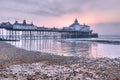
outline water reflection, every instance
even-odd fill
[[[18,42],[8,42],[11,43],[11,44],[24,49],[32,51],[37,51],[44,52],[57,55],[72,56],[77,56],[92,57],[97,57],[93,55],[97,54],[96,53],[96,49],[95,49],[97,46],[97,44],[86,43],[82,42],[78,43],[79,42],[69,42],[62,40],[58,40],[54,39],[44,38],[45,39],[33,40],[22,40]]]

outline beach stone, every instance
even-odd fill
[[[70,77],[67,77],[66,80],[70,80]]]
[[[4,74],[0,74],[0,77],[5,78],[9,78]]]
[[[44,74],[42,75],[43,79],[47,79],[48,77],[48,75],[46,74]]]
[[[85,77],[89,77],[89,73],[88,72],[84,72],[86,73],[83,73],[84,78]]]
[[[40,75],[42,73],[40,72],[35,72],[35,75]]]
[[[81,70],[77,73],[82,74],[84,72]]]
[[[61,80],[58,78],[54,79],[57,80]]]
[[[76,76],[77,74],[77,72],[75,71],[73,71],[73,76]]]
[[[88,77],[92,78],[93,76],[93,74],[91,73],[87,73]]]
[[[35,80],[32,76],[28,76],[27,79],[28,80]]]

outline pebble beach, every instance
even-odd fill
[[[96,58],[98,59],[92,58],[80,57],[64,56],[52,55],[45,53],[39,52],[29,51],[15,47],[7,43],[1,41],[0,44],[0,80],[120,80],[120,58],[109,58],[105,57],[101,58]]]

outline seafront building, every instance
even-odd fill
[[[90,30],[90,26],[84,24],[84,25],[79,24],[78,20],[76,18],[73,24],[72,24],[68,27],[63,27],[64,31],[65,30],[77,31],[86,32],[92,32],[92,30]]]
[[[85,38],[94,37],[98,37],[98,34],[94,33],[91,32],[93,32],[90,28],[90,26],[83,24],[85,25],[81,25],[76,18],[75,21],[71,25],[67,27],[63,27],[62,29],[55,28],[39,27],[35,26],[33,23],[29,24],[25,21],[27,20],[23,20],[23,23],[18,23],[18,21],[14,21],[16,22],[13,24],[12,24],[9,22],[4,22],[0,24],[0,39],[14,40],[19,39],[25,38],[26,39],[37,39],[35,38],[39,39],[41,36],[48,37],[52,36],[62,38]]]
[[[29,24],[26,23],[26,20],[24,20],[23,23],[18,23],[18,21],[15,21],[14,25],[13,23],[13,29],[19,29],[23,30],[21,29],[28,30],[30,29],[33,30],[37,29],[37,25],[36,27],[33,23]]]
[[[67,27],[63,27],[63,30],[68,31],[72,31],[69,33],[63,34],[62,37],[66,37],[67,35],[67,37],[76,38],[87,38],[94,37],[98,37],[98,34],[94,33],[91,33],[94,31],[90,29],[90,26],[83,24],[83,25],[79,23],[77,19],[75,19],[75,20],[71,25]]]

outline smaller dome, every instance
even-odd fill
[[[78,21],[79,20],[75,19],[74,23],[69,26],[70,27],[75,27],[73,26],[77,25],[81,26]]]

